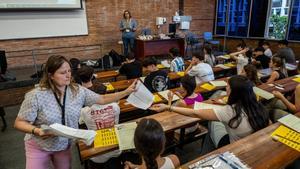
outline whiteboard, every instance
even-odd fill
[[[12,12],[0,12],[0,40],[18,39],[33,38],[53,37],[66,36],[87,35],[88,33],[87,17],[86,16],[85,3],[83,0],[83,10],[50,11],[34,11]]]

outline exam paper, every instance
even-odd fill
[[[278,121],[288,127],[298,132],[300,132],[300,118],[295,116],[291,114],[287,115],[279,119]]]
[[[152,105],[154,98],[153,94],[147,89],[141,81],[138,81],[136,87],[136,91],[130,94],[126,101],[136,107],[145,110],[147,109]]]
[[[214,86],[218,87],[222,87],[227,86],[227,83],[224,81],[212,81],[208,82],[210,83]]]
[[[137,126],[137,124],[136,122],[133,122],[129,123],[124,123],[116,125],[115,126],[115,130],[119,145],[119,150],[124,150],[133,149],[135,148],[134,143],[134,136],[135,130]]]
[[[168,100],[168,94],[169,90],[165,90],[165,91],[158,92],[158,94],[162,96],[165,100]],[[175,101],[180,99],[175,93],[172,100],[173,101]]]
[[[272,93],[271,93],[257,87],[253,87],[254,93],[259,96],[265,99],[269,100],[275,97],[274,96]]]
[[[212,110],[217,111],[224,108],[224,106],[217,105],[213,104],[211,104],[200,102],[195,102],[194,106],[194,110],[198,110],[209,109],[214,109]]]

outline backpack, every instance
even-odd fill
[[[112,68],[113,66],[113,61],[110,55],[104,55],[103,57],[98,59],[98,62],[99,68],[108,69]]]
[[[126,61],[125,60],[125,57],[121,55],[119,55],[116,51],[112,49],[109,53],[109,57],[110,55],[113,61],[113,66],[120,66],[122,62]]]

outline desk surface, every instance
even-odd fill
[[[152,115],[144,117],[143,118],[152,118],[157,120],[162,126],[165,132],[167,132],[175,130],[189,125],[195,123],[199,122],[201,120],[198,118],[193,118],[185,116],[175,113],[166,111],[166,112],[159,113]],[[119,147],[116,145],[103,148],[94,148],[91,146],[86,146],[83,142],[79,142],[79,150],[81,158],[81,160],[86,160],[92,157],[117,149]],[[138,121],[142,119],[142,118],[141,118],[133,120],[134,121]]]
[[[275,123],[266,128],[261,130],[238,141],[223,147],[208,154],[198,158],[178,168],[184,169],[188,169],[188,166],[194,163],[211,155],[216,154],[222,153],[228,151],[233,152],[239,159],[252,168],[271,169],[283,168],[295,160],[300,157],[300,152],[297,151],[279,142],[273,141],[270,135],[280,124],[279,123]],[[296,115],[300,116],[300,112]]]

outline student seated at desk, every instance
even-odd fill
[[[204,62],[204,55],[199,53],[194,53],[192,59],[191,63],[187,69],[185,70],[185,74],[187,74],[196,78],[196,83],[199,84],[210,81],[215,79],[214,77],[214,73],[212,68],[209,64],[205,63]]]
[[[81,69],[81,64],[79,59],[75,58],[71,58],[69,61],[71,64],[71,73],[73,78],[76,83],[80,83],[80,80],[78,76],[77,77],[77,72],[80,67]]]
[[[170,69],[171,72],[180,72],[185,70],[185,65],[184,61],[180,55],[179,50],[178,48],[171,48],[169,51],[170,54],[173,59],[171,62]]]
[[[262,47],[258,47],[254,50],[253,54],[252,63],[258,66],[263,69],[269,68],[269,66],[270,58],[268,56],[264,55],[264,49]]]
[[[258,77],[258,73],[256,68],[257,67],[251,64],[249,64],[245,66],[244,67],[242,71],[241,75],[246,77],[251,81],[252,81],[255,86],[258,86],[262,84],[262,83]]]
[[[237,52],[232,53],[228,54],[231,56],[231,59],[235,60],[237,64],[237,73],[238,75],[241,74],[242,70],[243,67],[248,64],[249,60],[249,59],[246,54],[249,50],[244,43],[240,43],[242,44],[238,44],[236,48],[237,48]]]
[[[142,64],[137,60],[136,60],[134,55],[131,51],[126,58],[126,61],[122,63],[122,65],[119,70],[119,73],[123,75],[126,75],[127,79],[132,79],[137,78],[142,76]]]
[[[270,58],[272,57],[272,51],[271,51],[269,42],[264,42],[263,41],[262,46],[264,49],[264,55]]]
[[[273,56],[282,57],[285,59],[286,63],[295,64],[296,64],[295,54],[294,53],[292,49],[288,47],[288,41],[286,40],[280,40],[282,41],[278,41],[278,45],[279,51],[278,49],[277,53]]]
[[[144,84],[152,93],[154,92],[158,92],[163,91],[168,89],[169,81],[167,72],[158,69],[157,66],[157,62],[155,58],[151,58],[149,57],[145,59],[143,63],[143,66],[149,74],[145,77]]]
[[[269,115],[263,105],[257,101],[256,96],[252,88],[253,84],[249,79],[243,76],[238,75],[232,77],[228,80],[228,84],[226,88],[228,96],[228,100],[225,106],[213,109],[208,109],[196,110],[189,108],[185,108],[173,106],[169,106],[164,104],[157,104],[152,106],[151,109],[158,112],[167,110],[191,117],[200,118],[204,120],[217,121],[223,122],[223,128],[216,122],[218,126],[218,130],[214,130],[216,124],[212,123],[210,134],[211,137],[216,146],[220,145],[219,141],[224,137],[224,134],[228,133],[230,142],[231,143],[251,134],[269,125]],[[225,139],[222,145],[226,145],[226,141],[228,143]]]
[[[136,148],[136,150],[140,155],[142,158],[142,163],[141,165],[137,165],[133,164],[129,161],[125,162],[125,169],[174,169],[180,165],[180,161],[176,155],[169,155],[165,157],[160,156],[164,151],[166,140],[166,138],[162,127],[159,122],[153,119],[141,119],[143,120],[139,121],[138,125],[135,131],[134,139],[134,143]]]
[[[208,64],[212,67],[216,65],[216,59],[214,55],[212,53],[212,49],[209,45],[205,45],[203,48],[203,52],[205,56],[204,61],[204,62]]]
[[[287,71],[284,63],[284,59],[276,56],[277,57],[273,56],[275,57],[272,57],[270,64],[270,69],[271,67],[272,71],[270,78],[269,78],[266,83],[268,84],[272,83],[277,80],[283,79],[287,77],[288,77]]]

